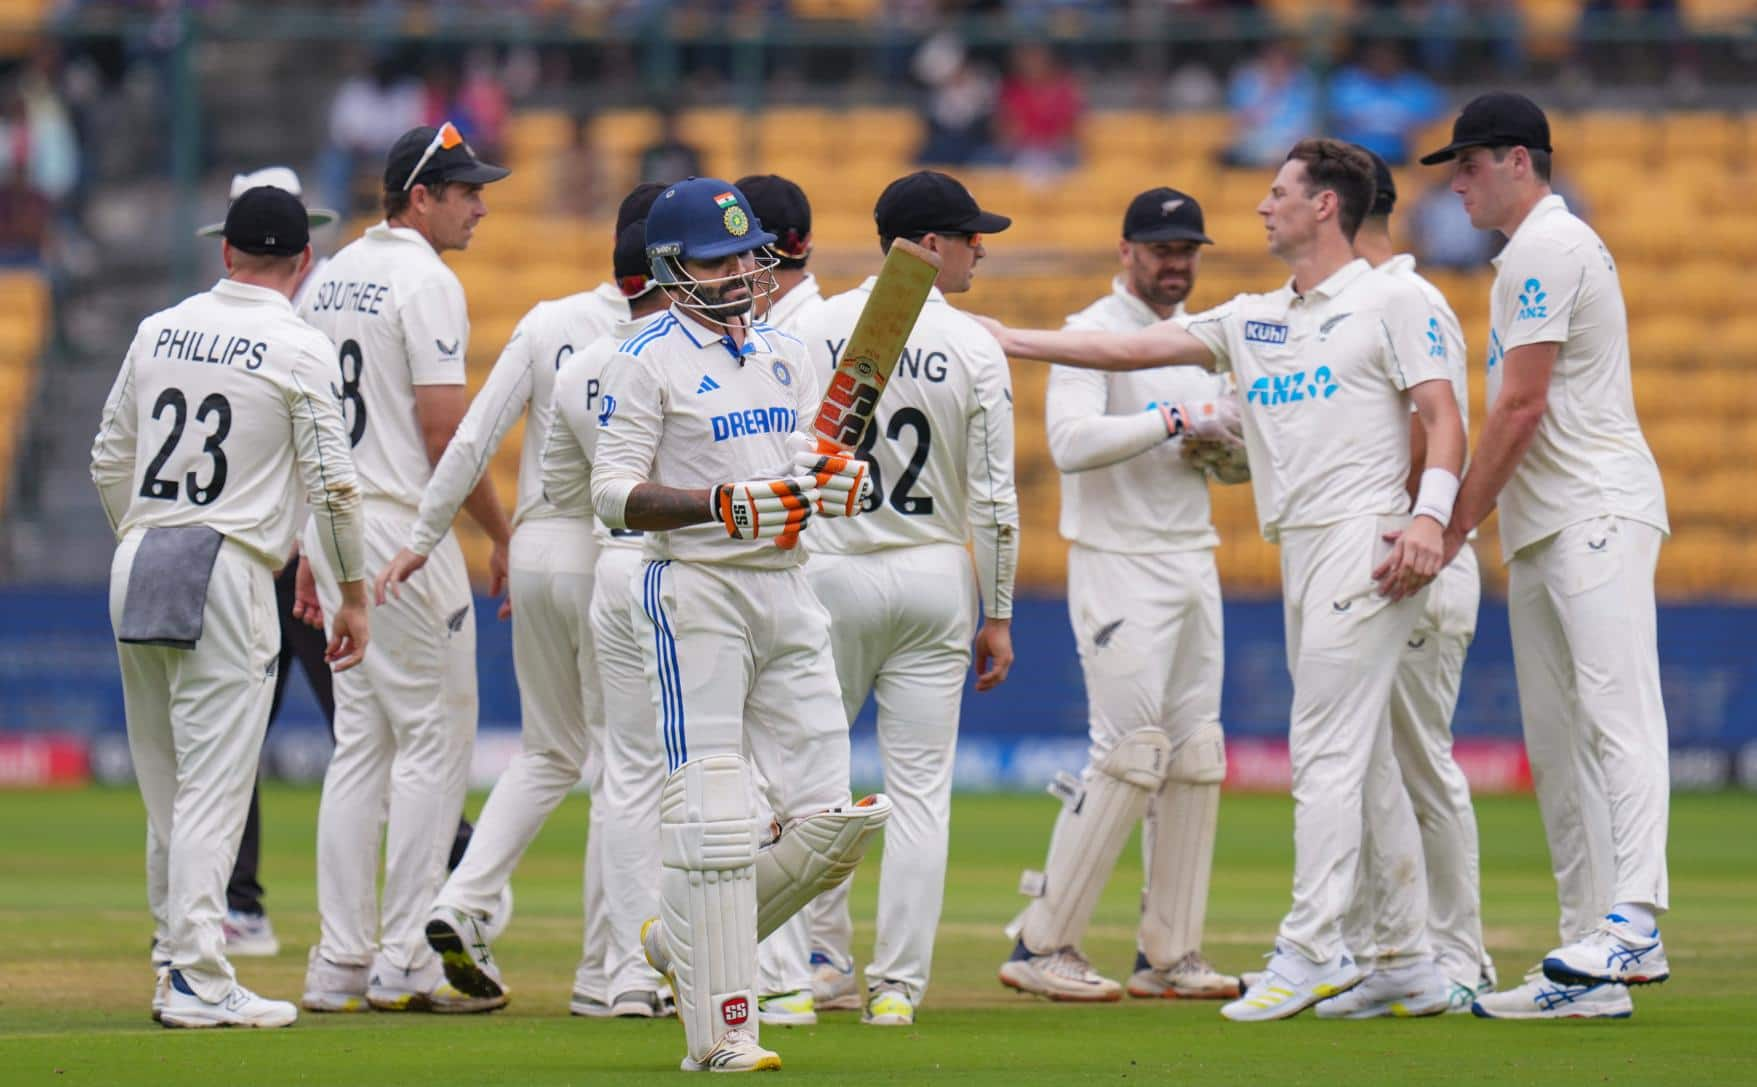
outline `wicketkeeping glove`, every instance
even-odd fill
[[[826,517],[857,516],[873,488],[868,464],[848,452],[837,450],[825,452],[819,449],[816,439],[796,433],[790,436],[789,445],[793,452],[793,472],[802,484],[816,488],[820,494],[814,510]]]
[[[781,537],[795,538],[808,520],[817,499],[817,493],[810,480],[790,477],[786,478],[720,484],[713,488],[710,509],[712,514],[726,529],[731,537],[742,539],[776,538]]]

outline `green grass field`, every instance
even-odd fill
[[[1011,994],[993,976],[1008,947],[999,929],[1021,903],[1015,892],[1019,869],[1039,864],[1055,802],[1041,795],[960,795],[955,806],[951,871],[932,990],[913,1029],[864,1028],[853,1013],[826,1014],[820,1027],[764,1030],[764,1041],[783,1055],[788,1079],[827,1083],[935,1082],[1015,1084],[1140,1081],[1255,1084],[1601,1083],[1706,1085],[1757,1082],[1757,863],[1757,796],[1684,794],[1674,799],[1671,859],[1675,912],[1665,923],[1674,981],[1636,994],[1637,1016],[1626,1022],[1495,1023],[1460,1017],[1405,1022],[1226,1024],[1211,1003],[1136,1002],[1100,1007],[1054,1006]],[[132,790],[0,794],[0,925],[0,1084],[611,1084],[675,1074],[683,1039],[676,1022],[570,1019],[565,1003],[579,949],[579,885],[587,801],[570,798],[516,873],[517,915],[498,949],[514,994],[509,1009],[487,1017],[311,1016],[286,1031],[163,1031],[150,1022],[140,802]],[[1210,957],[1232,971],[1255,968],[1288,901],[1291,809],[1286,798],[1238,795],[1225,798],[1208,929]],[[1491,798],[1479,805],[1488,939],[1507,983],[1554,942],[1554,907],[1545,851],[1533,800]],[[263,877],[284,950],[275,960],[240,960],[242,980],[269,996],[297,999],[307,945],[316,937],[313,878],[315,790],[268,789]],[[1103,901],[1087,947],[1102,970],[1125,974],[1130,963],[1139,852],[1131,845]],[[874,880],[858,878],[855,899],[863,946],[870,946]]]

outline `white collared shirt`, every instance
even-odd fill
[[[594,514],[590,479],[598,433],[598,417],[602,409],[602,380],[604,368],[622,344],[636,336],[649,322],[664,319],[665,313],[619,322],[613,330],[563,360],[555,376],[552,417],[541,455],[541,485],[545,501],[562,515],[591,517],[600,547],[642,547],[643,531],[624,528],[612,529]]]
[[[92,475],[119,539],[135,528],[205,524],[255,552],[266,564],[284,564],[308,505],[319,521],[318,539],[342,581],[363,577],[358,491],[339,405],[328,387],[336,350],[325,336],[298,318],[285,296],[268,289],[223,279],[211,289],[145,319],[139,326],[105,404],[92,455]]]
[[[448,445],[425,492],[410,547],[424,555],[448,532],[460,506],[477,484],[507,433],[529,408],[522,439],[514,527],[526,520],[566,516],[543,498],[541,454],[551,424],[553,388],[558,370],[571,355],[602,337],[627,316],[627,306],[615,286],[616,298],[608,301],[598,289],[539,303],[520,321]],[[612,305],[621,305],[619,317]]]
[[[860,517],[814,522],[807,536],[816,550],[849,554],[925,544],[972,544],[984,611],[990,618],[1010,618],[1018,552],[1018,508],[1014,471],[1014,436],[1010,371],[998,342],[972,318],[950,305],[936,286],[931,291],[863,438],[859,451],[871,466],[874,493]],[[870,276],[861,286],[826,300],[801,327],[819,380],[827,382],[877,280]]]
[[[336,343],[339,362],[329,370],[329,385],[342,402],[363,493],[401,502],[413,511],[420,503],[433,470],[415,411],[414,386],[464,384],[470,326],[462,284],[419,232],[381,222],[336,254],[322,270],[322,278],[303,293],[302,317]]]
[[[675,305],[623,343],[605,366],[600,381],[599,434],[593,451],[592,492],[595,509],[611,527],[620,527],[629,491],[644,481],[682,489],[710,489],[720,483],[775,479],[793,474],[788,434],[809,429],[820,401],[821,385],[799,340],[762,321],[752,324],[742,350],[727,336]],[[800,565],[805,560],[805,546],[781,550],[772,539],[732,539],[718,521],[645,535],[644,552],[648,557],[777,569]],[[815,521],[803,536],[808,545]]]
[[[1355,259],[1303,294],[1295,294],[1291,280],[1276,292],[1240,295],[1207,312],[1178,319],[1212,351],[1217,368],[1236,374],[1259,523],[1265,539],[1275,542],[1283,529],[1318,527],[1355,517],[1408,514],[1411,505],[1406,489],[1410,460],[1409,387],[1431,380],[1449,380],[1445,344],[1429,325],[1432,309],[1420,290]]]
[[[1494,262],[1497,270],[1491,297],[1486,401],[1492,408],[1501,388],[1505,355],[1520,346],[1541,343],[1560,344],[1549,386],[1546,409],[1531,444],[1499,497],[1501,545],[1506,558],[1570,525],[1599,516],[1618,515],[1669,532],[1661,475],[1637,421],[1633,396],[1626,309],[1613,259],[1593,229],[1568,210],[1562,196],[1551,194],[1533,207]]]
[[[1133,554],[1210,549],[1220,542],[1212,523],[1206,473],[1180,459],[1181,439],[1168,439],[1160,413],[1146,410],[1148,404],[1212,401],[1226,393],[1226,378],[1195,366],[1172,366],[1122,373],[1108,373],[1057,365],[1051,368],[1046,395],[1046,430],[1052,458],[1061,472],[1060,533],[1065,539],[1098,549]],[[1066,328],[1132,331],[1157,323],[1162,318],[1116,278],[1111,293],[1067,319]],[[1180,303],[1172,318],[1186,315]]]

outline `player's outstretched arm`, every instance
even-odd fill
[[[416,415],[430,462],[436,466],[442,462],[446,450],[465,415],[468,403],[467,391],[464,385],[424,385],[415,387]],[[490,595],[499,596],[506,586],[510,524],[490,478],[482,477],[464,501],[464,508],[489,537],[493,545],[490,558]],[[503,605],[502,618],[507,613]]]
[[[1466,537],[1494,508],[1501,492],[1529,448],[1546,411],[1550,381],[1560,344],[1553,342],[1527,344],[1508,351],[1501,362],[1504,371],[1500,392],[1488,415],[1469,467],[1465,473],[1446,533],[1446,552],[1449,559],[1464,543]]]
[[[1083,369],[1126,371],[1173,365],[1194,365],[1212,369],[1215,361],[1209,347],[1174,321],[1162,321],[1141,330],[1123,331],[1080,329],[1049,330],[1033,329],[1012,329],[989,317],[975,316],[997,340],[1009,357],[1057,363]]]

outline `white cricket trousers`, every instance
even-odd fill
[[[147,885],[158,950],[202,999],[217,1003],[230,989],[236,976],[224,952],[225,890],[244,827],[273,692],[280,640],[272,571],[250,551],[228,540],[219,549],[208,586],[201,637],[192,651],[117,642],[130,753],[148,820]],[[146,530],[134,530],[123,539],[112,560],[109,603],[113,628],[120,628],[133,560]]]
[[[604,706],[603,772],[593,798],[593,841],[602,841],[600,867],[607,888],[604,913],[609,931],[603,996],[583,989],[582,993],[612,1002],[624,992],[660,991],[661,979],[645,961],[640,945],[640,927],[646,919],[659,915],[659,798],[666,776],[666,759],[654,702],[648,689],[636,623],[646,624],[640,610],[640,579],[645,566],[638,544],[603,546],[598,557],[590,615]]]
[[[421,968],[430,954],[423,926],[446,873],[446,861],[462,808],[477,721],[476,640],[472,600],[462,554],[449,532],[435,547],[425,567],[401,586],[400,596],[370,610],[371,640],[363,664],[335,676],[335,750],[325,776],[318,817],[317,888],[321,927],[320,954],[339,965],[369,965],[376,948],[393,968],[411,971]],[[408,540],[416,514],[401,503],[368,497],[365,512],[365,568],[370,574],[383,569]],[[341,603],[337,580],[312,535],[316,523],[308,529],[303,553],[310,561],[327,621]],[[386,844],[381,910],[375,888],[381,833]]]
[[[1452,755],[1452,723],[1468,648],[1474,636],[1481,592],[1480,571],[1474,551],[1467,545],[1428,590],[1427,603],[1402,652],[1391,691],[1391,758],[1374,760],[1365,793],[1364,839],[1359,888],[1348,920],[1347,944],[1357,955],[1377,957],[1379,967],[1390,967],[1416,954],[1419,944],[1412,934],[1424,924],[1434,958],[1450,980],[1472,988],[1494,971],[1482,939],[1478,834],[1468,783]],[[1422,856],[1424,884],[1410,868],[1399,869],[1392,858]]]
[[[1280,939],[1311,961],[1326,962],[1345,951],[1342,921],[1356,886],[1363,834],[1363,791],[1373,758],[1390,758],[1389,706],[1394,678],[1404,649],[1425,603],[1426,591],[1395,603],[1379,594],[1371,571],[1391,552],[1382,535],[1407,527],[1408,516],[1365,516],[1317,528],[1283,529],[1280,535],[1286,641],[1293,691],[1289,737],[1295,810],[1295,864],[1292,907],[1281,924]],[[1412,872],[1420,871],[1419,857],[1394,858]],[[1410,942],[1425,948],[1426,935],[1419,924]]]
[[[831,634],[844,726],[857,715],[870,694],[877,705],[877,735],[884,776],[884,790],[894,805],[880,867],[875,947],[864,975],[869,986],[884,982],[900,983],[913,1003],[920,1005],[930,978],[935,934],[943,906],[956,741],[977,616],[976,587],[969,554],[959,545],[934,544],[884,550],[856,555],[815,553],[806,569],[813,588],[834,619]],[[853,929],[846,882],[808,904],[812,945],[832,952],[839,963],[851,963]]]
[[[594,799],[585,855],[584,882],[585,929],[584,964],[595,964],[596,985],[591,994],[602,998],[603,960],[610,944],[599,863],[602,847],[597,831],[597,778],[601,770],[603,715],[589,620],[597,546],[590,520],[575,518],[541,518],[520,523],[509,546],[509,588],[512,605],[512,642],[521,713],[521,750],[496,783],[481,812],[466,853],[441,890],[436,904],[479,914],[492,912],[515,867],[549,816],[584,776]]]
[[[1220,584],[1213,549],[1145,554],[1110,552],[1072,543],[1068,558],[1068,607],[1080,658],[1088,705],[1089,757],[1081,779],[1091,783],[1099,765],[1125,736],[1140,729],[1161,729],[1171,741],[1171,762],[1186,742],[1208,726],[1219,730],[1224,664],[1224,639]],[[1144,949],[1188,943],[1172,959],[1198,949],[1205,916],[1206,878],[1198,876],[1199,887],[1171,888],[1149,877],[1145,882],[1138,945]],[[1142,842],[1144,872],[1151,873],[1164,789],[1181,787],[1170,781],[1150,803],[1144,816]]]
[[[1578,523],[1516,553],[1509,563],[1508,607],[1524,735],[1558,889],[1561,941],[1567,944],[1591,929],[1618,902],[1644,903],[1660,914],[1669,907],[1666,850],[1669,810],[1669,741],[1660,683],[1653,577],[1662,540],[1659,529],[1608,515]]]

